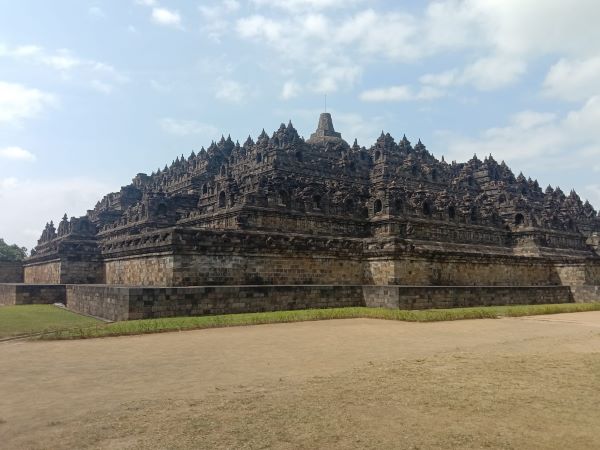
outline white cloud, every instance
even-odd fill
[[[523,111],[512,115],[511,122],[515,128],[516,127],[521,130],[528,130],[533,129],[550,124],[557,119],[557,115],[553,113],[544,113],[533,111]]]
[[[246,91],[243,85],[236,81],[229,79],[225,79],[221,78],[217,80],[217,84],[215,93],[215,97],[218,99],[234,103],[239,103],[246,99]]]
[[[212,20],[220,20],[226,14],[234,12],[240,9],[240,3],[235,0],[227,0],[211,5],[202,5],[197,8],[203,16],[207,19]]]
[[[71,55],[69,51],[65,49],[61,49],[55,54],[48,55],[41,58],[41,62],[55,69],[65,71],[81,66],[84,63],[81,60]]]
[[[333,41],[346,47],[355,45],[360,54],[368,55],[381,56],[394,60],[414,60],[424,56],[420,43],[415,44],[414,39],[418,34],[419,29],[414,17],[408,14],[393,12],[380,14],[370,9],[361,12],[340,24],[333,27],[335,31]]]
[[[293,12],[283,17],[270,17],[264,14],[254,14],[237,20],[236,29],[240,37],[266,43],[281,53],[284,57],[301,60],[323,61],[325,56],[332,57],[346,52],[346,58],[355,61],[350,55],[354,55],[361,58],[375,56],[397,61],[413,61],[433,54],[438,51],[461,46],[473,41],[464,39],[443,39],[434,40],[428,39],[428,20],[409,14],[396,11],[388,11],[378,12],[372,9],[366,9],[351,15],[325,15],[319,12],[298,11],[293,7]],[[340,5],[347,2],[331,2]],[[290,2],[281,2],[287,6]],[[462,25],[455,28],[462,29]]]
[[[342,8],[346,9],[354,4],[362,2],[364,0],[252,0],[252,2],[259,7],[272,8],[277,8],[293,12],[304,10],[313,10],[336,9]]]
[[[170,118],[164,118],[159,121],[160,126],[165,132],[179,136],[200,135],[209,138],[215,138],[218,134],[218,129],[213,125],[192,120],[182,120]]]
[[[358,145],[369,147],[376,140],[384,126],[384,119],[379,116],[372,116],[366,117],[356,113],[347,113],[335,112],[334,116],[336,130],[342,133],[342,137],[352,145],[354,139],[357,139]]]
[[[11,147],[0,148],[0,159],[12,160],[19,161],[33,162],[37,159],[35,155],[29,151],[19,147],[15,146],[9,146]]]
[[[177,27],[181,27],[181,16],[179,12],[160,7],[154,7],[152,10],[152,21],[160,25]]]
[[[544,113],[533,111],[523,111],[512,116],[508,125],[488,129],[475,139],[450,133],[442,133],[443,141],[448,145],[449,157],[461,161],[469,158],[475,153],[479,155],[493,154],[496,159],[505,159],[509,161],[520,161],[520,166],[541,168],[560,169],[590,167],[590,163],[599,159],[600,155],[600,97],[592,97],[580,109],[572,111],[562,116],[551,113]]]
[[[360,77],[362,73],[362,68],[359,66],[351,64],[346,64],[334,65],[326,63],[317,64],[313,71],[316,76],[316,81],[311,86],[314,92],[325,94],[335,92],[343,88],[352,87]]]
[[[519,60],[510,57],[500,56],[493,56],[479,59],[465,68],[460,81],[463,83],[471,83],[481,90],[490,90],[505,86],[514,82],[526,71],[525,63]]]
[[[204,19],[204,23],[202,29],[207,32],[210,38],[218,42],[222,34],[231,27],[230,21],[229,20],[232,14],[240,9],[240,3],[235,0],[224,0],[224,1],[210,5],[202,5],[197,8]]]
[[[23,57],[30,57],[39,54],[43,49],[39,47],[34,45],[24,45],[13,48],[10,48],[4,44],[0,43],[0,57],[12,57],[16,58]]]
[[[107,17],[105,13],[100,7],[96,6],[91,6],[88,10],[88,12],[91,16],[102,19]]]
[[[261,15],[253,15],[238,20],[236,26],[237,32],[244,38],[260,38],[265,39],[268,43],[275,44],[281,38],[284,28],[282,24],[267,18]]]
[[[181,13],[178,11],[159,6],[158,0],[135,0],[134,2],[139,5],[152,8],[151,11],[151,21],[162,26],[169,26],[183,30]],[[131,32],[136,32],[135,28],[130,25],[128,30]]]
[[[102,93],[105,94],[110,94],[113,90],[113,86],[100,80],[95,79],[90,82],[90,86],[97,91]]]
[[[570,101],[578,101],[587,99],[591,96],[600,94],[600,56],[595,56],[585,59],[571,59],[563,58],[553,65],[549,71],[544,81],[544,93],[548,96]]]
[[[506,87],[520,80],[526,72],[530,61],[557,54],[577,63],[579,57],[583,62],[597,55],[600,32],[596,19],[600,14],[600,3],[596,0],[579,0],[576,7],[563,0],[546,0],[541,7],[539,2],[516,0],[439,0],[429,2],[421,12],[409,12],[397,3],[384,9],[363,6],[363,2],[347,2],[339,0],[253,0],[259,12],[237,19],[236,30],[240,38],[263,44],[277,52],[283,61],[289,62],[287,75],[297,77],[297,63],[313,65],[326,61],[332,66],[353,64],[364,71],[365,66],[375,63],[380,59],[408,63],[429,58],[441,53],[455,55],[460,62],[467,54],[470,60],[465,64],[438,74],[431,74],[423,76],[423,83],[439,89],[452,86],[472,86],[483,91]],[[591,74],[595,71],[596,61],[587,61],[576,76],[567,84],[578,84],[568,91],[566,87],[559,91],[561,78],[568,75],[564,65],[555,67],[548,77],[548,91],[555,97],[580,100],[585,98],[583,93],[595,88]],[[336,8],[344,8],[345,15],[334,12]],[[320,82],[316,81],[307,85],[318,86]]]
[[[297,97],[300,93],[301,89],[299,84],[293,80],[287,80],[282,87],[281,96],[282,99],[287,100]]]
[[[435,74],[426,74],[420,77],[419,81],[423,84],[428,85],[432,85],[443,88],[449,87],[456,84],[457,80],[459,77],[459,72],[456,68],[439,73]]]
[[[49,67],[59,72],[64,80],[78,81],[81,80],[93,80],[87,84],[92,88],[98,90],[98,81],[106,88],[100,91],[105,92],[110,87],[111,92],[114,88],[114,84],[128,83],[129,77],[120,72],[114,67],[108,64],[90,59],[84,59],[76,56],[68,49],[61,49],[54,51],[48,51],[38,46],[32,45],[27,45],[10,48],[8,46],[0,44],[0,57],[8,57],[35,64],[41,64]]]
[[[116,82],[121,83],[126,83],[130,81],[128,76],[121,73],[111,65],[102,62],[87,60],[89,61],[84,61],[84,65],[91,71],[97,74],[102,75]]]
[[[555,54],[559,52],[574,54],[586,54],[590,51],[597,51],[597,43],[600,39],[600,30],[597,25],[597,18],[600,14],[600,3],[595,0],[578,0],[576,5],[559,0],[544,0],[543,5],[534,1],[504,0],[500,1],[481,2],[469,1],[473,9],[480,11],[485,18],[485,22],[492,26],[488,31],[489,39],[496,46],[506,52],[521,54]]]
[[[402,101],[411,100],[413,96],[409,86],[403,85],[399,86],[391,86],[393,87],[374,89],[365,91],[360,94],[360,98],[365,101],[377,102],[386,101]]]
[[[107,183],[90,177],[70,178],[55,180],[31,179],[18,179],[14,177],[0,179],[0,211],[19,211],[19,214],[0,214],[0,229],[5,240],[30,248],[34,246],[41,233],[45,223],[52,219],[57,223],[65,212],[70,216],[79,216],[85,214],[86,210],[93,206],[104,194],[118,188],[118,186],[111,186]],[[26,208],[22,205],[35,205],[35,208]]]
[[[298,66],[311,68],[313,80],[306,85],[314,91],[321,93],[351,87],[359,81],[365,66],[374,62],[375,57],[393,61],[411,62],[433,54],[437,51],[451,47],[447,40],[428,40],[426,36],[428,32],[426,24],[413,15],[395,11],[378,12],[372,9],[363,10],[351,15],[326,15],[316,11],[297,10],[295,6],[290,6],[294,12],[283,16],[268,16],[264,14],[254,14],[237,19],[235,28],[240,38],[268,46],[278,53],[283,60],[289,63],[288,68],[294,76]],[[428,88],[423,90],[422,97],[439,96],[438,90]],[[452,45],[464,44],[463,39],[454,39]],[[259,2],[264,6],[274,2]]]
[[[4,82],[0,81],[0,123],[5,122],[19,123],[21,120],[31,118],[37,116],[46,108],[57,104],[57,100],[54,95],[35,89],[26,87],[20,84]]]
[[[498,55],[478,59],[460,70],[456,68],[435,74],[426,74],[420,77],[420,82],[425,85],[434,86],[441,88],[448,88],[452,86],[457,86],[472,85],[482,91],[491,90],[501,88],[516,82],[526,71],[526,64],[522,61],[513,57]]]
[[[444,92],[438,89],[432,87],[426,86],[415,92],[411,87],[404,85],[399,85],[383,88],[372,89],[365,91],[360,94],[360,99],[364,101],[373,102],[391,102],[408,101],[431,100],[438,98],[444,95]]]

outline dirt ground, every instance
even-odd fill
[[[0,448],[64,449],[231,448],[520,448],[600,448],[600,311],[525,318],[428,323],[424,324],[362,319],[267,325],[79,341],[0,343]]]

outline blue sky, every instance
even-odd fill
[[[52,2],[0,0],[0,237],[31,248],[47,220],[82,214],[106,193],[128,183],[137,172],[152,172],[182,153],[187,155],[225,134],[243,142],[249,134],[256,137],[264,127],[269,134],[289,119],[305,137],[314,130],[326,94],[336,127],[348,142],[356,138],[368,148],[383,129],[398,139],[405,133],[414,144],[420,137],[434,155],[460,161],[492,153],[497,160],[504,160],[516,171],[567,191],[574,188],[597,207],[600,203],[600,31],[600,3],[596,0],[469,0],[465,1],[267,0],[182,1],[168,0],[57,0]]]

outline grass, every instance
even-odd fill
[[[369,318],[415,322],[428,322],[473,319],[508,317],[590,311],[600,310],[600,303],[571,303],[567,304],[525,305],[422,310],[399,310],[359,307],[269,312],[210,316],[184,317],[127,321],[91,326],[81,326],[64,330],[57,330],[41,337],[45,339],[79,339],[152,333],[238,326],[321,320],[359,318]]]
[[[92,326],[101,322],[95,319],[79,315],[67,310],[50,305],[20,305],[18,306],[4,306],[0,307],[0,339],[53,331],[73,328],[80,329]]]

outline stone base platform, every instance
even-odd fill
[[[319,308],[362,306],[407,309],[421,309],[528,304],[541,304],[600,301],[600,286],[406,286],[384,285],[258,285],[236,286],[156,287],[117,286],[111,285],[68,285],[0,284],[0,305],[65,303],[71,310],[115,321],[180,316],[207,315]]]
[[[363,293],[365,306],[408,310],[415,309],[429,309],[490,306],[536,304],[570,303],[575,301],[570,286],[390,286],[377,285],[379,286],[363,286]],[[600,292],[595,298],[600,301]],[[585,295],[582,293],[579,298],[583,299]]]
[[[113,320],[128,320],[180,316],[192,316],[320,308],[359,306],[364,304],[362,286],[312,285],[226,286],[176,287],[120,287],[104,285],[68,285],[66,291],[68,307],[76,311]]]
[[[0,283],[0,305],[18,305],[41,304],[66,303],[66,285],[52,284],[33,284],[11,283]]]

